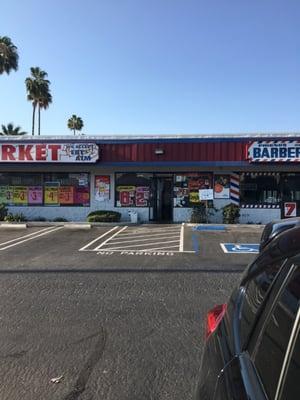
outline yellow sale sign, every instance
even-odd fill
[[[58,205],[59,203],[59,196],[58,187],[46,186],[44,189],[44,204],[47,205]]]
[[[28,203],[28,189],[27,187],[19,186],[14,186],[13,189],[13,204],[18,205],[27,205]]]

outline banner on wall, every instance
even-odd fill
[[[0,144],[0,162],[10,162],[14,163],[19,162],[24,163],[77,163],[75,162],[84,163],[95,163],[99,157],[99,149],[97,144],[93,143],[87,143],[83,142],[81,143],[21,143]]]
[[[300,141],[280,140],[272,140],[270,141],[255,141],[250,143],[248,147],[248,160],[251,162],[300,162]]]
[[[217,199],[229,199],[230,197],[230,175],[215,175],[214,178],[214,198]]]
[[[95,200],[100,202],[107,201],[110,199],[110,176],[108,175],[102,175],[100,176],[95,176],[95,186],[94,190],[95,196]]]

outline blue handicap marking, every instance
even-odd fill
[[[221,243],[221,246],[224,252],[227,253],[234,253],[238,254],[245,253],[251,253],[255,254],[259,253],[259,244],[243,243]]]

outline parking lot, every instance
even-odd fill
[[[223,229],[202,230],[195,226],[175,225],[104,226],[88,229],[72,229],[61,226],[33,227],[22,230],[0,230],[0,315],[2,328],[0,332],[1,378],[0,400],[13,399],[86,400],[97,399],[126,400],[161,399],[191,399],[197,377],[203,343],[203,323],[207,310],[216,304],[224,302],[246,266],[254,257],[255,249],[250,246],[259,242],[261,228],[252,226],[234,227]],[[58,378],[59,383],[51,382],[52,378]]]

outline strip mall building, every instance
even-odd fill
[[[52,219],[63,217],[69,220],[84,221],[91,210],[115,210],[121,212],[123,220],[128,220],[130,211],[136,211],[140,221],[174,222],[189,221],[192,208],[206,198],[219,210],[231,202],[240,206],[240,223],[265,223],[273,219],[300,214],[300,135],[215,135],[169,136],[125,136],[108,137],[102,136],[58,137],[0,137],[0,203],[6,203],[11,213],[21,212],[30,220],[42,218]],[[221,210],[211,217],[212,222],[222,222]]]

